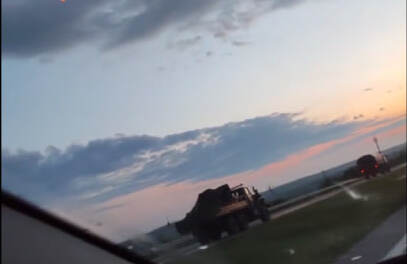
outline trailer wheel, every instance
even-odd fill
[[[236,217],[230,216],[226,219],[225,228],[229,236],[233,235],[239,232],[240,231],[238,223],[235,218]]]
[[[240,214],[237,216],[237,220],[238,224],[240,230],[247,230],[249,227],[249,223],[246,216],[244,214]]]
[[[260,208],[260,219],[263,221],[261,222],[266,222],[270,220],[270,213],[266,207],[264,206]]]
[[[208,237],[207,233],[200,229],[197,229],[192,232],[193,235],[198,241],[200,243],[203,245],[205,245],[209,243],[210,241],[209,237]]]

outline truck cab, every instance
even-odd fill
[[[252,202],[253,200],[253,195],[249,188],[245,187],[238,186],[231,189],[232,195],[235,199],[239,201],[242,200],[247,200]]]

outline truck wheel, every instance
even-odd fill
[[[249,227],[249,223],[246,216],[242,214],[241,214],[237,216],[237,220],[238,224],[240,230],[247,230]]]
[[[200,243],[203,245],[205,245],[209,243],[210,241],[208,235],[202,230],[194,230],[192,233],[193,235],[198,241]]]
[[[240,231],[239,226],[235,218],[236,217],[230,216],[226,219],[226,224],[225,228],[229,236],[233,235],[239,232]]]
[[[270,220],[270,213],[266,207],[262,207],[261,209],[260,207],[260,219],[263,221],[261,222],[266,222]]]

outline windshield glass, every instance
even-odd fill
[[[2,188],[56,215],[158,263],[248,263],[256,260],[266,263],[333,263],[354,258],[368,258],[369,251],[379,255],[374,261],[382,259],[403,236],[405,220],[391,218],[405,207],[406,95],[406,1],[362,0],[358,1],[254,0],[119,0],[2,0]],[[398,230],[382,251],[366,245],[360,250],[353,248],[387,222]],[[231,189],[239,185],[251,195],[242,197],[243,203],[236,203]],[[356,160],[369,154],[368,164]]]

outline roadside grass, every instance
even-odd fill
[[[339,256],[347,252],[353,244],[360,240],[394,212],[406,204],[406,180],[400,177],[405,171],[404,167],[385,176],[380,176],[351,188],[350,189],[363,197],[359,199],[354,199],[344,191],[334,196],[264,224],[256,226],[243,233],[231,238],[223,240],[204,251],[199,251],[190,255],[181,257],[173,261],[173,263],[208,263],[212,264],[239,263],[274,263],[283,264],[300,263],[325,264],[334,262]]]

